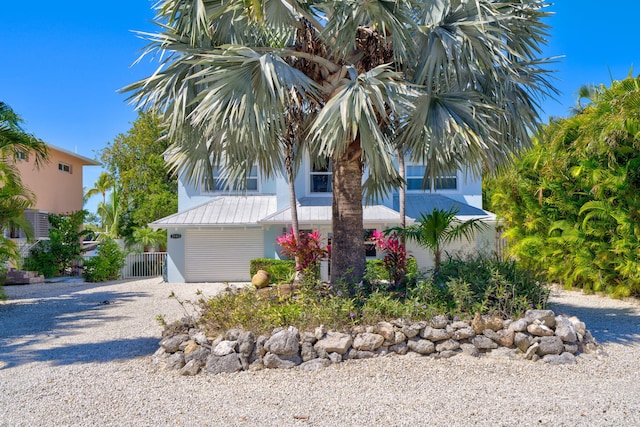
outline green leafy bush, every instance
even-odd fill
[[[588,104],[570,117],[554,120],[544,129],[538,141],[497,178],[485,180],[486,199],[492,204],[488,207],[500,216],[505,227],[505,236],[509,241],[509,253],[521,263],[543,272],[548,281],[559,282],[568,287],[579,287],[588,292],[605,292],[614,297],[640,296],[640,196],[640,133],[638,129],[638,117],[640,93],[640,77],[611,82],[611,87],[601,86],[595,89]]]
[[[289,283],[293,282],[295,275],[295,261],[291,260],[281,260],[266,258],[257,258],[250,261],[250,275],[252,276],[256,274],[258,270],[263,270],[268,272],[271,276],[272,283]]]
[[[81,229],[88,211],[82,210],[72,213],[59,215],[50,213],[48,219],[51,226],[49,232],[49,239],[40,241],[31,249],[29,257],[25,259],[24,267],[28,270],[35,271],[47,277],[53,277],[67,274],[74,264],[82,259],[82,239],[89,232]]]
[[[277,327],[295,326],[301,330],[310,330],[324,324],[327,328],[344,330],[359,324],[368,325],[399,318],[414,320],[425,320],[439,314],[470,319],[476,312],[500,314],[504,317],[516,317],[531,308],[545,308],[549,291],[529,273],[521,269],[512,261],[503,262],[479,257],[472,259],[449,259],[442,263],[438,274],[416,282],[401,291],[394,290],[388,282],[377,284],[364,280],[355,286],[355,292],[350,292],[346,284],[323,285],[318,283],[306,284],[293,294],[283,296],[275,292],[265,294],[248,291],[229,293],[201,302],[203,308],[202,325],[212,334],[234,328],[241,328],[258,333],[267,333]],[[386,269],[375,260],[367,262],[370,276],[381,280]],[[268,260],[265,264],[254,259],[253,268],[263,268],[276,260]]]
[[[537,277],[530,272],[519,268],[514,261],[499,261],[478,256],[470,259],[451,258],[441,264],[439,272],[421,281],[409,291],[410,298],[428,303],[442,313],[463,316],[472,316],[475,312],[499,314],[504,317],[517,317],[529,308],[545,308],[549,294],[548,288],[537,280]]]
[[[119,278],[120,271],[124,265],[125,255],[114,240],[108,238],[99,246],[96,256],[86,260],[84,265],[83,276],[88,282],[100,282],[110,280],[114,280]]]

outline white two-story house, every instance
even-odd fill
[[[255,166],[247,180],[247,192],[242,194],[221,191],[209,192],[180,180],[178,213],[153,222],[150,226],[157,229],[166,229],[168,237],[167,281],[172,282],[213,282],[228,281],[241,282],[250,280],[249,266],[252,258],[280,258],[279,247],[276,243],[277,237],[291,229],[291,215],[287,182],[283,178],[263,179]],[[481,180],[467,180],[462,172],[432,182],[431,189],[422,190],[425,166],[407,164],[406,169],[407,192],[406,201],[406,223],[410,224],[423,213],[429,213],[436,207],[443,209],[457,208],[460,220],[480,217],[495,225],[495,215],[482,210]],[[299,225],[301,230],[319,230],[328,242],[331,238],[331,170],[315,170],[305,161],[295,179]],[[364,205],[364,226],[363,245],[373,229],[381,230],[400,225],[398,196],[396,192],[376,205]],[[452,251],[490,251],[494,249],[495,228],[490,226],[490,230],[477,237],[474,242],[460,242],[446,250]],[[406,250],[416,258],[420,269],[432,266],[432,254],[410,242]],[[367,258],[383,257],[372,244],[367,244]]]

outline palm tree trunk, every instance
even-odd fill
[[[297,243],[299,236],[299,226],[297,208],[297,202],[294,178],[294,165],[293,167],[294,156],[293,147],[287,143],[285,150],[285,165],[289,189],[289,198],[292,226],[292,230],[296,243]],[[302,276],[300,259],[298,255],[294,256],[295,262],[295,271],[294,283],[299,283],[303,278]]]
[[[353,291],[355,283],[362,279],[365,271],[365,249],[363,239],[362,177],[363,169],[360,157],[360,142],[358,137],[350,145],[344,154],[332,158],[333,166],[332,182],[333,188],[332,217],[332,224],[333,234],[331,252],[331,280],[333,284],[344,280]]]
[[[403,181],[398,190],[399,194],[399,205],[400,223],[400,227],[404,229],[406,226],[406,183],[407,182]],[[399,147],[397,151],[398,159],[398,165],[399,173],[403,180],[405,180],[405,161],[404,157],[405,153],[402,147]],[[400,241],[404,246],[405,243],[405,238],[404,234],[399,235]]]

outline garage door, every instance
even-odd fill
[[[264,239],[262,229],[229,229],[220,230],[186,230],[186,282],[193,282],[250,281],[249,265],[252,259],[264,257]]]

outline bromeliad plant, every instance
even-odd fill
[[[407,271],[406,262],[407,255],[405,245],[401,243],[395,231],[385,238],[384,233],[376,230],[371,234],[378,248],[384,252],[384,256],[383,261],[389,275],[389,280],[392,281],[395,287],[399,286],[406,276]]]
[[[276,243],[282,248],[282,254],[292,259],[298,257],[299,263],[295,268],[305,276],[307,276],[311,273],[317,274],[320,260],[328,256],[328,248],[324,244],[320,234],[317,230],[310,233],[300,232],[296,239],[295,233],[292,228],[290,233],[286,233],[276,239]]]

